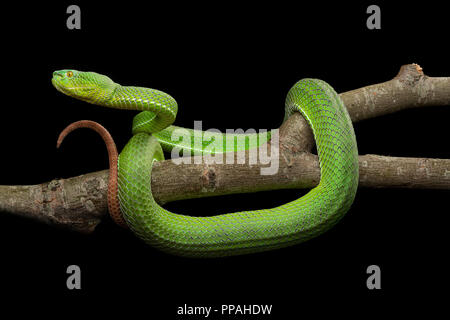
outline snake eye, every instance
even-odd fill
[[[73,72],[72,71],[68,71],[66,74],[68,78],[69,76],[69,78],[73,76]]]

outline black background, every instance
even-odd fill
[[[58,133],[69,123],[83,118],[98,121],[108,128],[120,150],[131,136],[130,128],[134,112],[100,108],[66,97],[52,87],[50,80],[53,70],[71,68],[105,74],[122,85],[137,85],[160,89],[172,95],[180,104],[176,125],[192,127],[194,120],[203,120],[203,128],[276,128],[282,123],[284,96],[296,81],[305,77],[323,78],[339,92],[389,80],[395,76],[402,64],[417,62],[428,76],[450,76],[447,43],[449,28],[446,9],[426,2],[421,6],[406,2],[394,6],[378,2],[382,11],[382,30],[368,30],[366,8],[371,3],[341,4],[291,2],[263,3],[217,2],[180,4],[176,2],[137,4],[132,2],[93,4],[78,0],[81,9],[82,30],[67,30],[66,23],[68,2],[51,5],[39,2],[2,5],[2,94],[0,114],[1,158],[1,185],[36,184],[58,177],[68,177],[107,168],[107,155],[101,139],[87,129],[71,134],[60,151],[54,148]],[[354,205],[341,222],[329,232],[304,244],[281,250],[245,256],[208,260],[194,260],[167,255],[147,246],[132,234],[107,221],[101,223],[92,235],[76,234],[6,214],[0,214],[0,291],[8,296],[2,307],[11,306],[19,314],[30,310],[35,314],[93,314],[91,307],[101,313],[143,313],[145,318],[174,319],[177,306],[188,304],[218,307],[222,304],[274,304],[271,319],[299,318],[308,313],[366,317],[370,315],[432,313],[441,305],[436,291],[445,288],[448,250],[447,239],[448,191],[422,190],[359,189]],[[450,158],[448,124],[450,113],[446,106],[406,111],[354,124],[360,153],[418,157]],[[184,201],[167,205],[169,209],[180,213],[210,215],[240,210],[271,207],[297,198],[306,191],[284,190],[271,192]],[[66,287],[66,267],[72,264],[80,265],[82,272],[82,291],[69,291]],[[366,287],[366,268],[372,264],[380,265],[382,273],[382,291],[369,291]],[[234,319],[262,319],[270,317],[241,317]]]

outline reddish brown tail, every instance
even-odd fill
[[[119,225],[127,229],[127,225],[120,210],[120,207],[118,197],[118,152],[114,140],[110,134],[103,126],[96,122],[88,120],[82,120],[73,123],[66,127],[59,135],[57,143],[57,148],[59,148],[66,136],[73,131],[80,128],[88,128],[97,132],[103,139],[107,148],[109,159],[109,171],[108,194],[107,199],[109,212],[113,220]]]

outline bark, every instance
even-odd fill
[[[234,164],[196,164],[194,157],[191,164],[176,164],[170,160],[161,161],[154,164],[152,175],[152,189],[156,200],[162,204],[172,201],[194,198],[289,188],[311,188],[318,184],[320,176],[317,156],[310,153],[314,143],[312,133],[306,122],[300,114],[293,114],[280,128],[279,148],[268,145],[269,152],[279,150],[279,168],[276,174],[268,175],[261,175],[261,168],[269,166],[262,164],[238,164],[236,153]],[[31,186],[0,186],[0,211],[31,218],[79,232],[90,233],[107,214],[107,197],[108,169],[71,178],[54,180],[50,182]],[[450,78],[444,77],[437,78],[424,75],[421,68],[415,64],[402,66],[397,76],[389,81],[342,93],[341,96],[354,122],[414,107],[421,107],[441,105],[450,105]],[[390,157],[375,155],[363,155],[359,157],[360,171],[360,186],[376,188],[405,188],[450,189],[450,159],[437,159]]]

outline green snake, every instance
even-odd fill
[[[235,151],[240,148],[225,145],[222,150],[208,149],[208,143],[192,141],[193,130],[184,129],[185,139],[172,140],[172,133],[181,127],[172,126],[178,110],[177,102],[170,95],[154,89],[119,85],[106,76],[97,73],[72,70],[60,70],[53,73],[52,83],[58,91],[75,98],[94,104],[112,108],[142,110],[133,120],[132,137],[118,157],[114,142],[105,129],[94,122],[84,121],[72,124],[62,132],[58,141],[58,146],[69,132],[79,127],[89,127],[100,133],[107,144],[110,157],[110,173],[108,203],[110,212],[116,222],[127,225],[137,236],[152,246],[169,253],[192,257],[214,257],[253,253],[289,246],[315,237],[329,229],[339,221],[349,209],[355,198],[359,178],[357,144],[351,120],[339,95],[326,82],[316,79],[303,79],[296,83],[288,92],[285,105],[285,120],[295,112],[301,112],[312,129],[316,143],[321,173],[320,183],[301,198],[274,208],[231,213],[205,217],[188,216],[171,212],[161,207],[153,198],[151,187],[151,173],[153,162],[164,159],[163,149],[169,151],[176,147],[189,152],[222,152]],[[224,135],[214,133],[212,140],[225,139]],[[202,131],[203,140],[210,141],[212,137]],[[258,146],[268,140],[259,137]],[[250,148],[247,143],[242,148]]]

